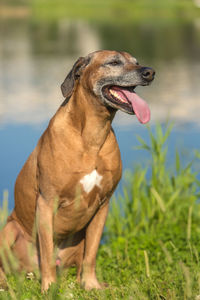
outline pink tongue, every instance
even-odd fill
[[[135,114],[140,122],[144,124],[150,121],[150,110],[146,102],[141,98],[134,92],[130,92],[129,90],[123,89],[115,89],[122,97],[122,94],[125,95],[129,102],[130,102],[135,113]]]

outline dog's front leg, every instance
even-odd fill
[[[53,209],[52,205],[43,198],[40,194],[37,201],[36,222],[39,245],[39,250],[40,266],[42,281],[42,293],[49,289],[50,284],[56,281],[56,267],[53,258],[53,253],[54,249],[53,244]]]
[[[99,210],[93,218],[89,225],[88,226],[86,231],[85,246],[85,252],[83,262],[81,277],[81,286],[83,287],[87,290],[94,289],[92,288],[101,289],[103,286],[98,281],[96,277],[95,267],[96,265],[96,257],[103,230],[105,223],[108,211],[108,207],[109,207],[108,203],[105,203]]]

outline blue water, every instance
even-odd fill
[[[47,125],[47,122],[36,126],[30,125],[6,125],[0,128],[0,142],[1,140],[0,149],[0,200],[2,200],[3,194],[3,190],[7,189],[9,193],[9,209],[14,208],[14,185],[17,175],[28,157],[36,145],[39,138]],[[149,140],[148,132],[146,127],[140,124],[127,127],[121,127],[114,124],[114,128],[120,148],[124,170],[128,168],[131,169],[136,164],[140,163],[144,165],[150,158],[146,151],[132,149],[139,144],[136,135],[140,135],[147,143]],[[175,126],[173,129],[168,142],[168,159],[170,163],[174,158],[174,154],[176,147],[182,154],[183,163],[186,163],[192,153],[193,149],[200,149],[200,129],[191,123],[183,126]]]

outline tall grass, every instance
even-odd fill
[[[187,239],[190,240],[192,234],[193,220],[199,219],[200,213],[198,201],[200,197],[200,189],[199,191],[200,182],[197,178],[197,173],[194,172],[193,167],[197,156],[185,166],[182,166],[180,156],[177,150],[175,154],[174,165],[170,166],[167,160],[167,150],[168,152],[167,140],[172,129],[171,125],[164,129],[158,123],[154,135],[149,127],[148,128],[150,139],[150,146],[138,135],[138,140],[140,144],[137,148],[147,150],[151,155],[151,160],[149,166],[145,169],[140,165],[136,166],[134,172],[127,172],[126,177],[126,182],[123,188],[123,195],[120,195],[117,199],[112,202],[111,212],[108,219],[107,224],[106,236],[110,239],[120,236],[133,237],[149,232],[163,230],[165,225],[170,226],[177,226],[176,230],[184,232]]]
[[[199,158],[199,151],[195,153],[192,161],[185,165],[181,164],[181,158],[178,151],[174,154],[174,162],[171,166],[167,160],[168,148],[168,138],[172,129],[171,125],[164,127],[158,124],[155,129],[155,133],[148,127],[150,139],[150,144],[146,143],[142,138],[138,136],[139,145],[137,149],[144,149],[151,154],[151,160],[146,169],[139,165],[125,176],[126,182],[123,188],[123,194],[112,200],[111,208],[106,225],[104,237],[106,242],[102,247],[104,257],[112,259],[115,266],[122,262],[121,266],[117,268],[118,275],[124,276],[126,284],[130,287],[130,295],[135,295],[132,299],[192,299],[200,293],[200,273],[199,264],[200,242],[200,210],[199,201],[200,195],[198,174],[193,167]],[[133,282],[137,283],[137,292],[136,285],[132,286]]]
[[[8,215],[8,190],[4,190],[3,192],[3,196],[2,200],[0,199],[1,206],[0,207],[0,230],[3,227],[7,219]]]
[[[170,166],[167,158],[168,148],[167,140],[172,130],[171,126],[163,127],[157,124],[155,132],[148,128],[150,139],[150,144],[146,143],[141,137],[137,137],[140,144],[138,148],[144,149],[152,155],[149,165],[145,168],[139,165],[125,176],[126,180],[122,195],[112,199],[111,206],[104,234],[104,242],[100,247],[97,262],[97,273],[99,280],[108,282],[110,286],[106,290],[100,291],[95,290],[88,292],[81,290],[75,282],[75,272],[74,268],[59,274],[57,284],[52,286],[49,292],[45,295],[40,294],[40,280],[38,276],[32,280],[28,280],[25,275],[15,272],[8,274],[8,291],[0,291],[0,299],[132,299],[136,300],[151,299],[182,299],[200,299],[200,263],[199,259],[200,249],[200,211],[198,202],[200,196],[198,174],[193,170],[193,166],[200,156],[199,152],[197,151],[192,162],[184,166],[177,150],[174,154],[174,163]],[[4,223],[7,213],[6,204],[0,211],[0,221]]]

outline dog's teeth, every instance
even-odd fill
[[[110,92],[112,95],[120,101],[126,103],[126,101],[118,95],[118,93],[111,89]]]

